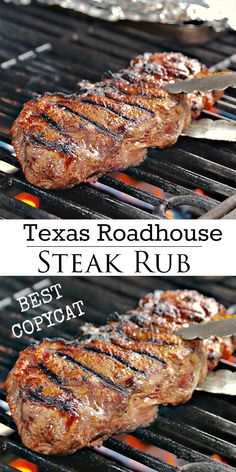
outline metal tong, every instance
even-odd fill
[[[236,72],[231,73],[225,72],[227,73],[215,73],[211,75],[204,77],[195,78],[187,80],[179,80],[167,85],[164,89],[173,94],[184,93],[191,93],[200,91],[202,92],[206,92],[214,90],[223,90],[229,87],[236,88]]]
[[[214,337],[225,337],[229,336],[236,335],[236,315],[234,315],[222,320],[212,321],[206,323],[194,324],[186,328],[182,328],[176,331],[175,334],[180,336],[184,339],[187,340],[200,339],[204,339]]]
[[[166,86],[164,89],[173,94],[183,93],[204,92],[209,92],[213,90],[223,90],[229,87],[236,88],[236,73],[222,72],[224,73],[216,73],[203,77],[195,78],[187,80],[179,80]],[[182,135],[194,138],[218,140],[222,140],[232,142],[236,142],[236,122],[226,119],[213,120],[208,118],[204,118],[199,120],[198,120],[191,123],[188,129],[183,130]]]

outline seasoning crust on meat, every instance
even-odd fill
[[[223,93],[217,92],[172,95],[163,89],[165,85],[178,79],[183,80],[208,74],[207,68],[195,59],[191,59],[179,53],[146,53],[133,60],[128,68],[114,74],[98,83],[92,84],[86,81],[81,82],[78,93],[70,95],[48,93],[25,104],[12,129],[13,143],[17,157],[28,180],[36,186],[48,188],[69,188],[82,182],[95,181],[105,173],[116,170],[123,170],[130,166],[136,166],[144,160],[148,146],[163,148],[174,144],[183,130],[188,127],[192,119],[196,119],[204,108],[210,108]]]
[[[100,445],[109,436],[116,433],[134,431],[137,427],[146,426],[156,417],[158,405],[165,404],[175,405],[187,401],[191,396],[198,383],[204,380],[208,370],[216,366],[222,356],[230,356],[233,350],[232,338],[225,340],[218,338],[208,341],[185,341],[174,333],[177,327],[226,317],[226,309],[213,299],[205,297],[194,291],[179,291],[155,292],[141,299],[138,307],[104,326],[97,328],[90,324],[83,325],[79,339],[72,341],[66,341],[62,339],[44,340],[24,350],[9,375],[6,383],[7,399],[23,443],[28,447],[36,451],[47,454],[68,454],[86,446]]]

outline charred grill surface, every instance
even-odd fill
[[[71,342],[60,339],[50,340],[46,339],[22,352],[6,383],[7,399],[23,442],[29,448],[47,454],[60,454],[71,453],[82,447],[101,444],[103,440],[115,433],[135,430],[138,426],[146,426],[153,420],[159,404],[177,404],[188,400],[199,382],[203,380],[208,370],[214,367],[219,361],[221,357],[230,355],[233,349],[232,340],[215,339],[210,342],[193,341],[187,342],[172,334],[178,326],[226,317],[225,308],[213,299],[204,297],[195,291],[179,291],[155,292],[141,299],[138,308],[99,328],[89,324],[84,326],[79,339]],[[209,353],[214,354],[214,362],[209,361]]]
[[[144,160],[148,146],[162,148],[174,144],[185,127],[199,115],[204,107],[208,108],[223,94],[216,92],[174,96],[165,91],[163,87],[170,81],[178,79],[184,80],[200,74],[207,75],[207,68],[194,59],[190,59],[179,53],[161,53],[151,54],[147,53],[134,59],[128,68],[106,78],[101,82],[93,84],[83,80],[76,95],[48,94],[28,102],[13,125],[12,134],[16,155],[28,180],[37,186],[49,188],[68,188],[85,181],[96,181],[98,177],[109,171],[126,169],[127,167],[137,165]]]

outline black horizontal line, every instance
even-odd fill
[[[27,245],[27,247],[32,248],[84,248],[134,248],[146,248],[144,249],[153,248],[160,248],[158,247],[165,248],[201,248],[204,246],[200,245],[181,245],[177,246],[173,245],[150,245],[146,246],[136,245],[138,246],[130,245],[105,245],[107,246],[101,245],[87,245],[82,246],[78,245],[37,245]]]

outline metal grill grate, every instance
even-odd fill
[[[40,455],[25,448],[16,434],[4,437],[0,435],[0,462],[4,462],[6,453],[13,454],[39,465],[42,472],[71,472],[92,470],[96,472],[127,472],[131,470],[147,472],[144,466],[159,472],[179,472],[183,471],[204,472],[216,472],[236,470],[236,448],[235,444],[236,426],[236,410],[234,398],[200,392],[195,392],[192,399],[187,404],[176,407],[161,407],[158,419],[148,428],[138,430],[128,436],[129,442],[124,442],[127,436],[120,435],[105,442],[103,448],[85,449],[71,456],[58,458]],[[150,290],[158,289],[195,288],[209,296],[216,296],[218,300],[228,306],[235,303],[236,277],[229,277],[219,280],[211,279],[171,277],[161,278],[142,277],[102,278],[92,277],[88,278],[59,278],[63,288],[65,304],[73,302],[82,293],[86,309],[86,318],[73,320],[63,325],[63,336],[69,339],[73,338],[80,324],[89,320],[98,325],[106,322],[109,314],[115,310],[121,313],[136,306],[137,300]],[[0,387],[3,388],[3,383],[20,350],[24,349],[33,338],[26,337],[17,340],[10,337],[12,323],[24,321],[24,314],[20,316],[16,292],[28,289],[28,293],[50,285],[51,281],[55,283],[55,279],[23,278],[8,279],[1,277],[0,283],[1,332],[0,337]],[[14,424],[3,408],[0,406],[0,422],[14,429]],[[51,337],[61,335],[59,328],[51,328],[45,332],[37,332],[37,340],[46,335]],[[37,314],[59,306],[55,303],[39,307]],[[233,359],[231,363],[222,361],[221,366],[235,370]],[[228,465],[213,460],[212,454],[220,456]],[[0,470],[10,472],[11,468],[6,465],[1,465]],[[4,392],[1,391],[0,399],[5,400]],[[157,458],[153,448],[158,448]],[[36,313],[29,311],[27,317]],[[116,451],[119,456],[113,456]],[[140,449],[140,444],[145,446]]]
[[[115,71],[127,65],[132,57],[147,50],[152,51],[178,50],[196,57],[215,69],[227,68],[236,71],[235,40],[235,33],[229,32],[203,46],[184,46],[169,42],[158,34],[152,26],[152,32],[139,25],[126,22],[115,24],[108,23],[69,12],[33,5],[22,8],[1,2],[0,35],[0,139],[2,143],[0,150],[0,160],[18,166],[11,154],[10,141],[10,129],[13,121],[22,107],[23,103],[37,93],[48,91],[74,91],[77,81],[83,78],[95,81],[107,70]],[[81,185],[69,191],[53,192],[38,189],[26,182],[21,172],[7,174],[4,170],[0,170],[0,217],[7,218],[25,217],[30,218],[52,217],[73,218],[148,218],[151,214],[155,218],[165,218],[167,209],[172,210],[183,205],[189,205],[195,208],[194,217],[216,207],[219,203],[235,193],[236,181],[236,146],[232,143],[222,143],[180,138],[177,144],[170,149],[149,151],[148,157],[142,166],[130,169],[121,175],[105,176],[95,185]],[[218,118],[235,119],[236,97],[234,89],[229,89],[224,97],[217,105],[214,112],[206,112],[202,115]],[[20,192],[25,191],[38,196],[41,202],[41,212],[35,208],[28,208],[20,201],[16,207],[14,200],[16,189]],[[196,193],[196,188],[207,194],[208,198]],[[9,200],[4,200],[1,196],[7,193]]]

